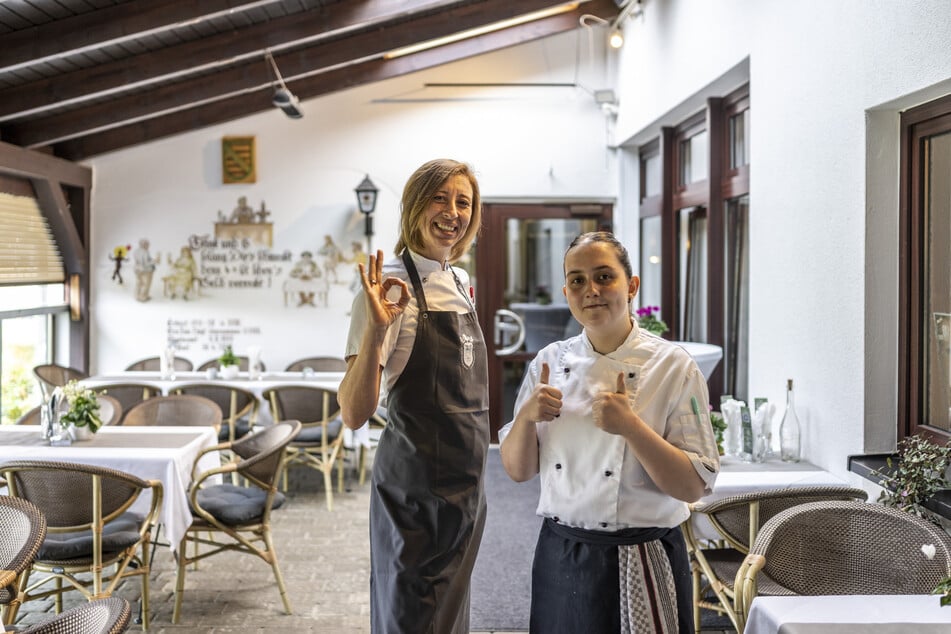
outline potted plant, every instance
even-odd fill
[[[710,416],[711,425],[715,433],[716,442],[719,455],[723,456],[726,453],[723,445],[724,439],[724,433],[727,428],[727,425],[723,416],[719,412],[711,411]]]
[[[646,306],[636,309],[637,322],[639,327],[660,337],[670,329],[667,325],[660,317],[660,306]]]
[[[224,351],[218,360],[219,361],[222,377],[226,379],[232,379],[238,376],[239,368],[239,360],[233,351],[232,346],[229,345],[225,347]]]
[[[68,426],[70,436],[75,440],[86,440],[91,438],[103,424],[99,414],[99,402],[94,392],[90,389],[79,385],[75,380],[71,380],[63,387],[63,394],[68,404],[68,410],[60,416],[60,421],[62,425]]]
[[[924,503],[939,491],[950,487],[945,474],[951,462],[951,446],[938,445],[920,436],[908,436],[898,443],[898,462],[894,465],[891,458],[887,458],[887,469],[876,472],[881,479],[879,483],[883,490],[878,499],[882,504],[908,512],[927,520],[943,528],[940,516],[925,507]],[[943,580],[934,590],[935,594],[941,595],[940,602],[942,606],[951,605],[951,577]],[[922,550],[926,556],[934,556],[934,546],[923,545]]]

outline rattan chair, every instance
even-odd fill
[[[283,473],[283,490],[287,491],[288,471],[291,466],[302,465],[315,469],[323,474],[328,509],[332,511],[333,497],[332,474],[335,463],[338,469],[338,488],[343,492],[343,461],[337,459],[343,448],[343,422],[339,415],[339,407],[335,392],[315,387],[294,385],[270,388],[261,396],[268,401],[275,420],[297,419],[302,422],[302,430],[289,445],[285,453]]]
[[[88,600],[110,596],[121,581],[133,577],[140,577],[144,630],[149,628],[149,540],[161,506],[163,494],[162,482],[155,480],[146,481],[123,472],[98,466],[74,463],[35,461],[13,461],[0,466],[0,473],[7,482],[10,495],[31,501],[46,517],[47,535],[21,585],[23,602],[53,596],[57,613],[62,612],[62,593],[72,589],[77,590]],[[152,494],[146,514],[129,512],[130,508],[145,490]],[[41,574],[37,581],[30,582],[31,572]]]
[[[39,425],[41,422],[41,412],[42,406],[36,406],[20,416],[14,423],[20,425],[20,424]]]
[[[173,623],[178,623],[181,611],[187,565],[219,553],[235,551],[255,555],[271,565],[286,613],[291,614],[291,607],[271,536],[270,512],[283,504],[285,497],[278,490],[278,480],[282,469],[284,449],[301,430],[299,421],[285,421],[266,427],[237,441],[205,449],[202,453],[227,448],[234,457],[226,464],[195,475],[189,493],[193,521],[176,550],[177,570]],[[218,476],[229,473],[238,473],[251,486],[241,487],[231,484],[214,484]],[[234,581],[230,566],[224,569],[228,575],[224,591],[230,590]],[[193,556],[188,556],[188,543],[193,544]]]
[[[951,539],[943,529],[910,513],[878,504],[842,501],[827,501],[803,504],[779,513],[763,525],[736,577],[741,618],[741,625],[745,625],[752,599],[759,594],[764,574],[794,595],[875,595],[930,594],[940,581],[951,576]],[[922,551],[922,545],[934,545],[936,554],[930,560]]]
[[[298,359],[287,366],[285,370],[289,372],[298,372],[308,368],[316,372],[345,372],[347,369],[347,364],[345,360],[339,357],[325,356],[317,356]]]
[[[704,543],[696,534],[691,520],[685,521],[682,527],[692,568],[694,624],[696,631],[700,630],[700,610],[704,608],[728,616],[738,632],[742,632],[741,619],[736,601],[735,580],[738,571],[762,524],[785,509],[804,503],[825,500],[867,500],[867,493],[862,489],[844,486],[811,486],[766,490],[733,496],[709,503],[694,503],[690,512],[707,518],[721,536],[720,543],[713,546]],[[789,594],[787,590],[764,577],[761,581],[762,594],[780,595]]]
[[[224,424],[220,427],[219,442],[230,442],[244,436],[252,430],[256,421],[259,403],[254,393],[249,390],[220,383],[198,383],[175,387],[176,394],[201,396],[214,402],[220,410]]]
[[[142,359],[133,363],[126,367],[126,371],[161,371],[161,357],[155,356]],[[173,368],[177,371],[192,371],[194,368],[192,362],[186,358],[175,356],[173,362]]]
[[[0,497],[0,605],[4,606],[3,624],[10,625],[21,603],[18,591],[21,578],[29,569],[47,534],[47,526],[45,517],[39,509],[27,500],[4,495]]]
[[[43,400],[48,401],[56,387],[63,387],[71,380],[80,380],[84,378],[88,378],[88,374],[80,370],[55,364],[44,364],[33,367],[33,373],[39,383]]]
[[[99,404],[99,415],[103,425],[105,426],[121,424],[124,412],[121,404],[119,400],[107,394],[100,393],[95,396]]]
[[[285,371],[292,372],[298,372],[309,368],[316,372],[344,372],[348,369],[347,363],[343,358],[330,356],[318,356],[298,359],[287,366]],[[343,447],[346,454],[355,462],[354,467],[357,472],[359,485],[363,485],[366,478],[366,461],[369,448],[361,445],[357,447]],[[371,428],[375,426],[379,428],[386,426],[386,410],[381,406],[368,422]]]
[[[55,617],[29,627],[15,630],[17,634],[118,634],[127,631],[131,620],[131,607],[127,600],[118,596],[93,600],[65,611]]]
[[[121,405],[123,414],[118,424],[122,424],[125,416],[132,407],[158,393],[157,388],[143,383],[120,383],[98,386],[92,389],[98,394],[105,394],[116,399]]]
[[[216,433],[220,433],[222,420],[221,411],[217,404],[213,401],[204,397],[195,395],[171,395],[167,396],[155,396],[136,405],[128,411],[123,421],[123,426],[211,426],[215,428]]]

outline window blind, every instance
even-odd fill
[[[65,282],[65,277],[62,258],[50,228],[35,199],[31,197],[19,196],[0,192],[0,285],[15,285]]]

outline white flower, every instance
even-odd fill
[[[936,553],[936,547],[932,544],[926,544],[921,546],[921,550],[927,559],[932,560]]]

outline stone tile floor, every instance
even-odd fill
[[[159,546],[150,580],[151,621],[149,631],[159,634],[249,634],[274,631],[331,634],[369,634],[369,554],[368,523],[369,485],[358,485],[352,475],[348,480],[349,491],[333,494],[333,512],[328,511],[320,473],[304,468],[292,470],[287,503],[272,514],[272,525],[275,544],[294,614],[285,615],[270,566],[260,559],[238,553],[222,553],[200,562],[198,570],[188,569],[180,624],[172,625],[171,618],[174,603],[175,565],[167,547]],[[52,600],[29,602],[21,608],[19,626],[35,623],[52,617]],[[138,608],[139,582],[135,580],[125,583],[118,593],[133,602],[133,609]],[[78,592],[66,594],[65,607],[79,604]],[[141,631],[141,626],[133,624],[128,631]]]
[[[347,481],[347,492],[334,492],[332,512],[328,511],[320,474],[309,469],[294,469],[291,474],[287,503],[271,515],[275,545],[293,609],[292,615],[285,615],[270,567],[262,560],[238,553],[222,553],[200,562],[198,570],[188,569],[180,624],[172,625],[171,619],[174,603],[175,567],[168,547],[159,546],[150,579],[151,622],[149,631],[158,634],[252,634],[275,631],[323,634],[369,634],[369,558],[368,525],[369,485],[358,485],[352,474]],[[53,616],[52,600],[28,602],[20,611],[19,626],[40,622]],[[139,590],[138,580],[124,583],[118,593],[138,608]],[[67,593],[64,604],[67,608],[81,603],[77,593]],[[141,625],[131,624],[129,632],[141,631]],[[496,631],[482,634],[515,634],[510,632]]]

